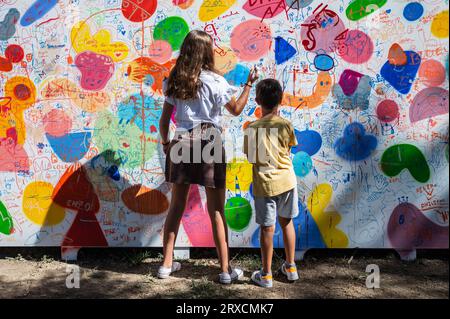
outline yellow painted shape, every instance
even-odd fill
[[[328,184],[318,184],[308,198],[307,207],[320,231],[323,239],[328,248],[344,248],[348,246],[348,239],[345,233],[336,227],[341,222],[341,217],[339,213],[334,211],[330,212],[325,211],[331,201],[332,195],[332,187]]]
[[[65,217],[65,209],[52,201],[53,185],[49,183],[41,181],[36,182],[32,182],[27,185],[23,193],[22,209],[26,217],[35,224],[49,226],[57,225],[63,221]]]
[[[23,145],[26,137],[26,130],[23,113],[27,109],[33,106],[36,101],[36,88],[33,82],[28,77],[20,76],[16,76],[7,80],[4,88],[5,96],[11,99],[6,112],[1,112],[0,117],[0,137],[6,137],[6,132],[9,128],[14,127],[17,134],[17,144]]]
[[[226,188],[231,191],[235,192],[237,189],[237,184],[239,185],[239,189],[245,192],[249,191],[250,186],[252,182],[252,164],[247,161],[246,159],[242,159],[234,158],[231,162],[227,164],[226,177]]]
[[[111,57],[114,62],[119,62],[125,59],[129,53],[129,48],[124,42],[112,42],[111,34],[108,30],[102,29],[93,35],[91,35],[90,29],[87,23],[83,22],[79,22],[72,27],[71,34],[71,39],[74,50],[78,53],[86,51],[90,51]]]
[[[444,10],[438,14],[433,18],[431,26],[431,30],[432,34],[438,38],[448,38],[449,36],[449,10]]]
[[[36,101],[36,88],[34,84],[28,77],[20,76],[16,76],[7,80],[5,84],[5,96],[10,97],[12,109],[20,110],[23,111],[28,108],[34,105]],[[24,92],[24,87],[27,92],[27,95],[17,96],[18,92]]]
[[[311,109],[315,108],[319,106],[326,100],[329,95],[331,91],[333,80],[328,72],[320,72],[318,75],[314,90],[312,94],[308,96],[294,95],[286,93],[283,95],[282,105],[289,106],[296,108],[307,108]]]
[[[212,20],[218,17],[223,14],[228,10],[235,4],[236,0],[204,0],[199,10],[199,17],[200,21],[205,22]]]

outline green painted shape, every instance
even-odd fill
[[[392,146],[385,150],[380,161],[381,169],[387,176],[391,177],[396,176],[405,169],[407,169],[415,180],[419,182],[424,183],[428,181],[430,177],[430,168],[422,152],[416,146],[409,144],[398,144]]]
[[[119,162],[123,168],[132,168],[139,167],[142,163],[151,159],[156,152],[157,146],[155,142],[148,140],[149,136],[144,134],[137,126],[132,123],[128,123],[125,121],[120,122],[118,118],[107,110],[98,114],[98,118],[96,122],[93,136],[93,140],[100,153],[106,152],[108,161],[115,162]],[[115,157],[112,157],[113,153]]]
[[[356,21],[364,18],[379,9],[387,3],[387,0],[355,0],[349,4],[346,10],[346,15],[349,20]]]
[[[233,197],[228,199],[225,206],[225,217],[228,225],[232,230],[237,231],[241,231],[248,227],[251,220],[252,214],[252,208],[249,202],[245,198],[241,197]]]
[[[186,36],[189,32],[189,26],[183,18],[175,16],[171,16],[159,22],[155,27],[153,34],[153,38],[156,40],[165,40],[171,45],[173,50],[176,51],[180,49],[183,42]]]
[[[13,221],[11,216],[6,208],[2,202],[0,200],[0,233],[2,233],[6,235],[10,235],[12,231],[13,227]]]

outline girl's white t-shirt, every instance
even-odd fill
[[[238,92],[238,88],[229,84],[226,79],[222,76],[210,71],[202,71],[200,75],[200,80],[203,84],[199,90],[197,99],[186,100],[182,100],[166,96],[165,101],[176,108],[175,118],[177,129],[185,130],[189,130],[202,123],[211,123],[221,128],[221,121],[222,109],[232,98]],[[166,92],[167,82],[167,78],[163,84],[163,91]]]

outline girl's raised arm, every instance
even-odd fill
[[[232,115],[237,116],[241,114],[247,103],[252,85],[255,83],[259,76],[256,67],[253,67],[249,75],[243,91],[240,96],[236,99],[233,97],[230,102],[225,105],[225,107]]]

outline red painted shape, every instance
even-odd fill
[[[86,247],[107,247],[108,244],[101,228],[94,214],[87,212],[79,211],[76,216],[70,228],[64,238],[63,242],[61,246]]]
[[[59,205],[65,208],[77,211],[77,214],[63,241],[61,246],[84,247],[103,247],[108,246],[106,239],[97,219],[95,215],[100,209],[99,199],[95,192],[94,188],[87,176],[84,167],[75,168],[75,166],[71,166],[62,176],[55,188],[52,196],[52,200]]]
[[[10,61],[13,63],[18,63],[22,61],[24,57],[24,52],[21,46],[13,44],[7,47],[5,51],[5,57]]]
[[[12,69],[12,64],[10,60],[6,58],[2,57],[0,57],[0,71],[5,72],[10,72]]]
[[[157,0],[146,0],[144,1],[140,0],[122,0],[122,12],[125,18],[133,22],[142,22],[147,20],[153,15],[156,10],[157,6]]]
[[[396,102],[392,100],[383,100],[377,107],[376,112],[378,119],[383,122],[391,122],[399,118],[399,108]]]

